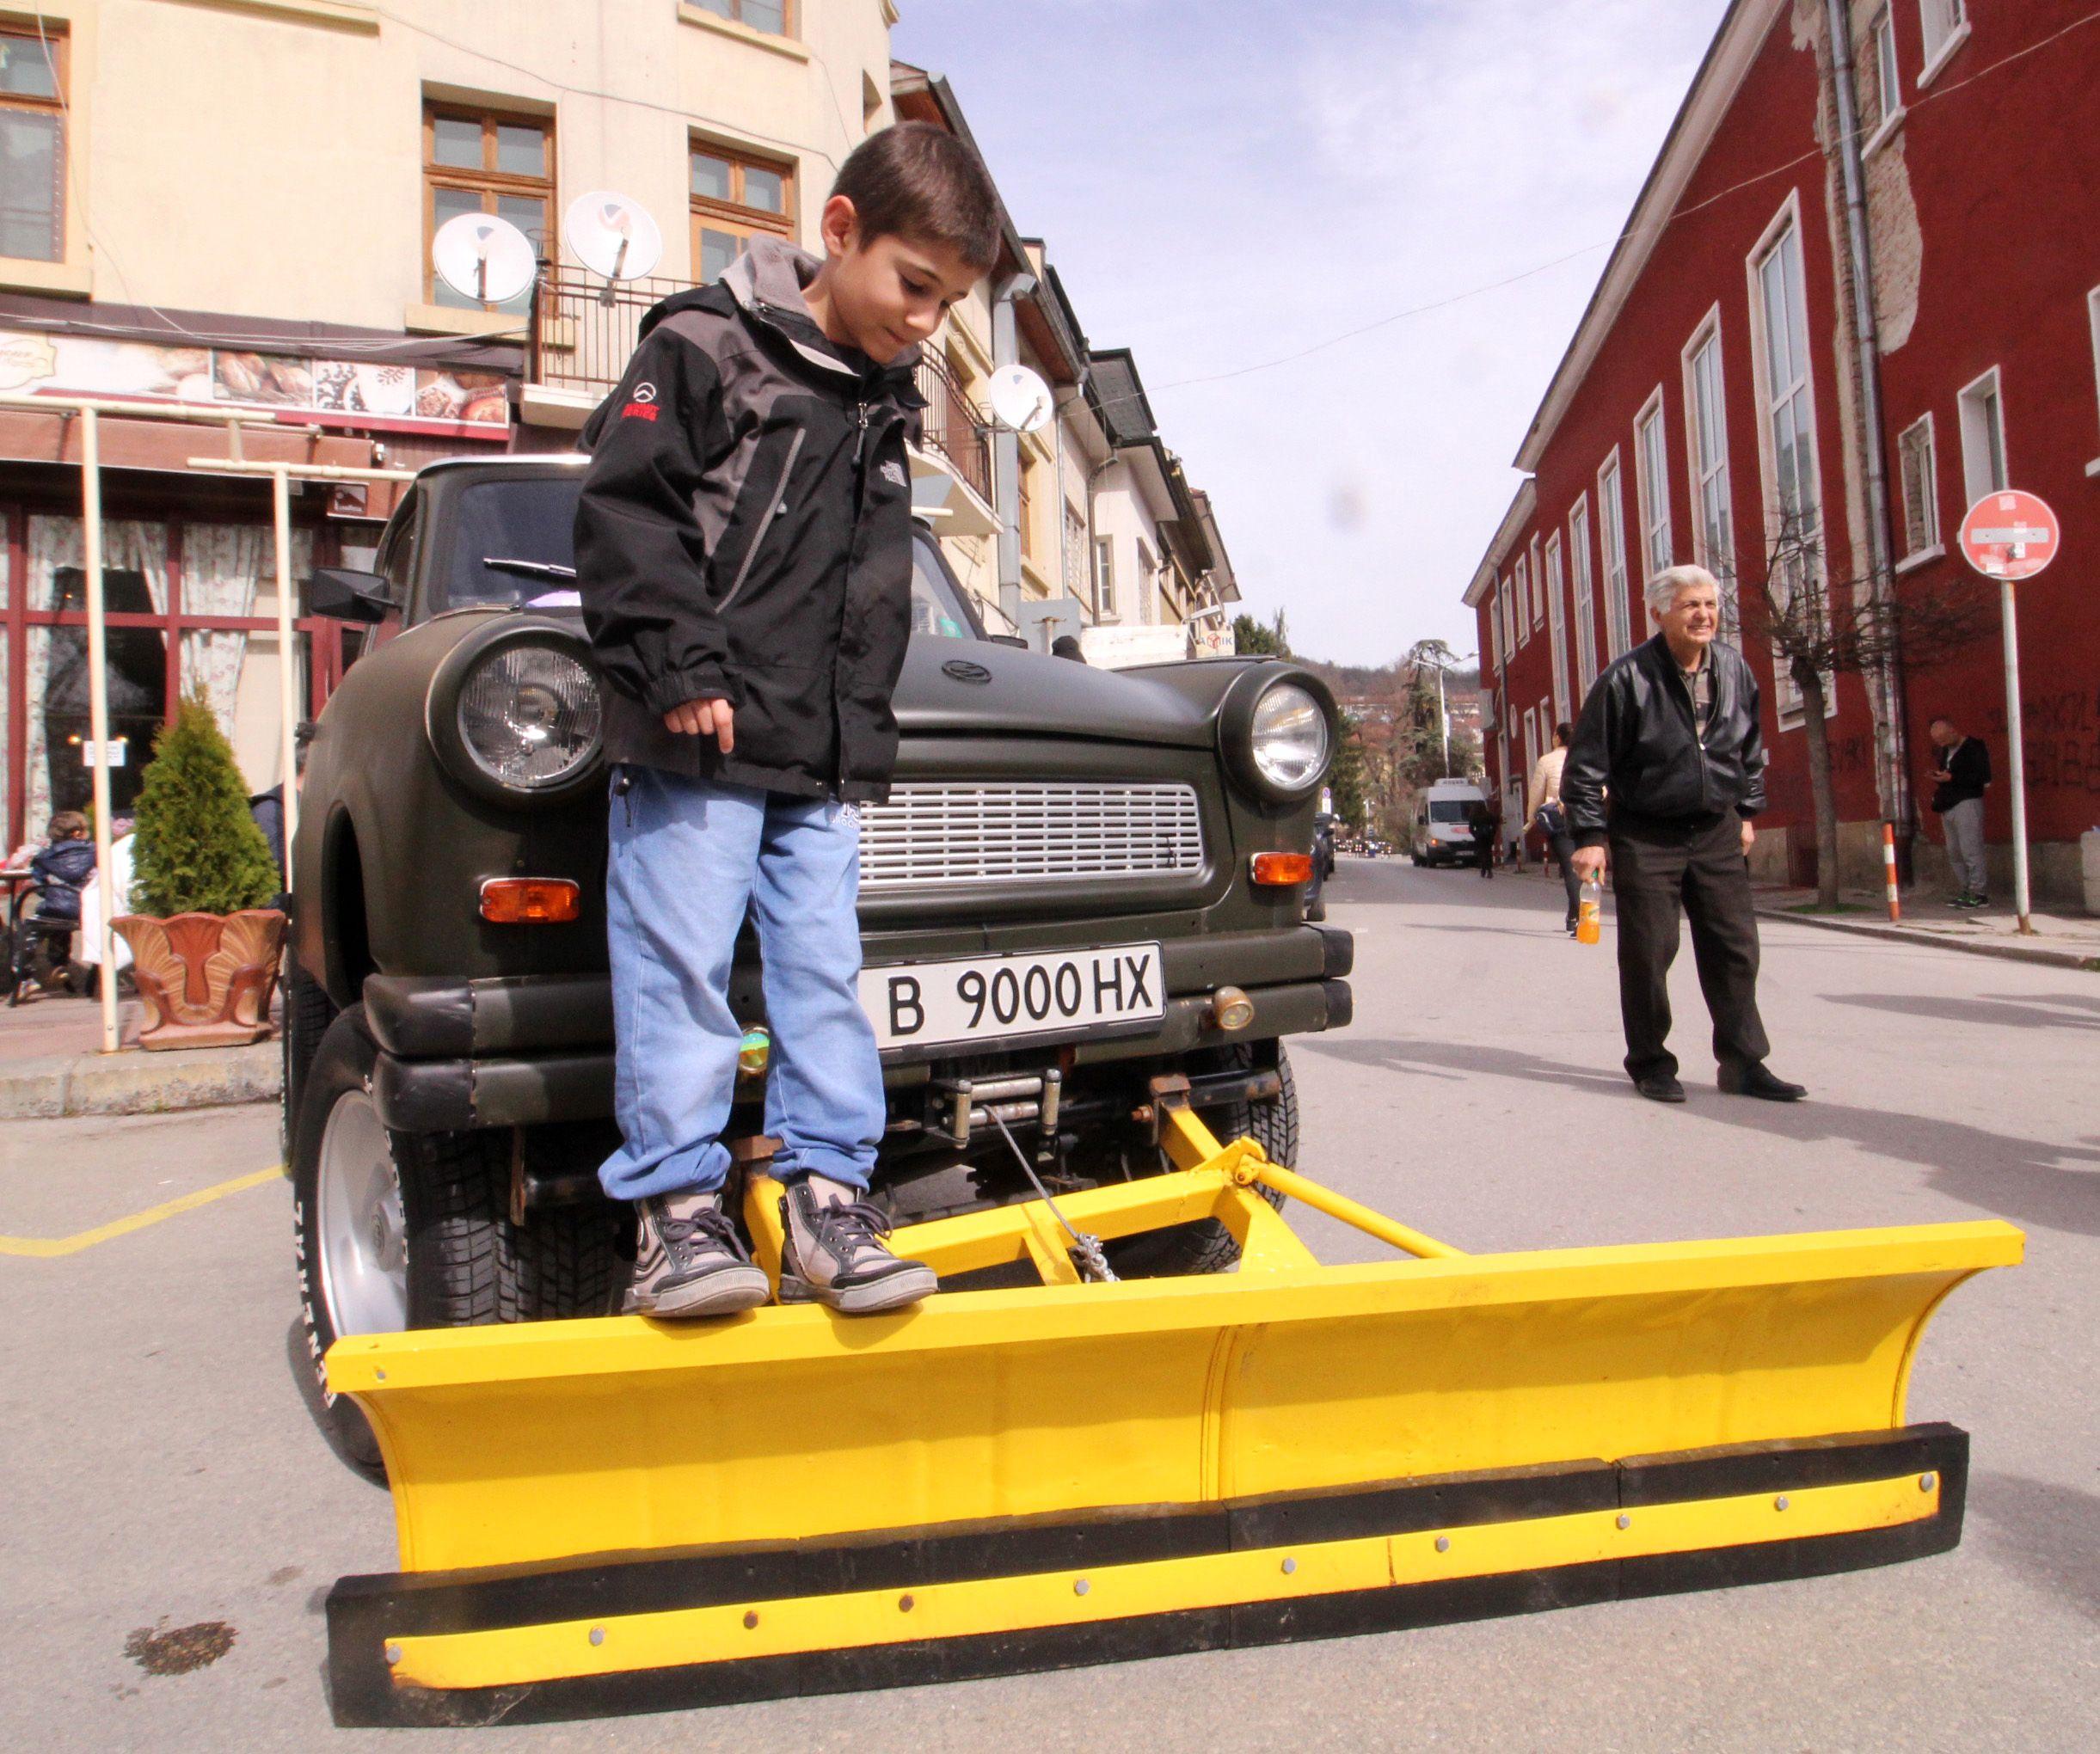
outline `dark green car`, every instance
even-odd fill
[[[437,463],[421,473],[385,530],[372,575],[326,569],[312,583],[315,609],[373,629],[317,725],[301,787],[286,995],[286,1113],[307,1326],[315,1358],[341,1333],[601,1313],[617,1308],[633,1245],[629,1211],[602,1199],[594,1172],[612,1146],[612,1028],[604,917],[607,782],[599,740],[600,683],[576,608],[570,540],[578,460],[525,457]],[[1280,1162],[1294,1156],[1297,1103],[1281,1038],[1348,1021],[1350,938],[1304,919],[1315,808],[1335,740],[1335,705],[1317,678],[1285,661],[1226,659],[1108,672],[988,638],[929,534],[918,539],[912,643],[895,699],[902,744],[891,799],[863,810],[863,998],[881,1040],[890,1115],[874,1196],[905,1222],[1029,1196],[1029,1166],[1055,1192],[1160,1171],[1151,1105],[1181,1078],[1216,1132],[1252,1132]],[[1212,1271],[1233,1259],[1231,1240],[1209,1222],[1110,1245],[1118,1273]],[[761,1070],[744,1077],[728,1136],[741,1162],[760,1156]],[[764,1022],[755,941],[746,933],[731,987],[739,1016],[756,1032]],[[347,1403],[337,1416],[353,1448],[370,1442]]]

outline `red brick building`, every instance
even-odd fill
[[[1641,598],[1646,578],[1673,561],[1699,561],[1729,584],[1755,576],[1785,507],[1820,537],[1826,589],[1926,592],[1962,566],[1954,536],[1969,503],[2008,483],[2042,494],[2062,519],[2063,556],[2019,597],[2029,830],[2037,901],[2078,899],[2078,835],[2100,823],[2100,17],[2054,0],[1735,0],[1720,28],[1515,461],[1526,476],[1469,588],[1494,704],[1488,764],[1514,821],[1510,790],[1605,664],[1652,632]],[[1917,831],[1916,874],[1933,883],[1945,870],[1937,819],[1929,813],[1930,719],[1943,711],[1990,742],[1998,774],[1986,817],[1994,866],[2010,862],[2002,649],[1993,632],[1931,668],[1835,679],[1828,716],[1845,880],[1878,882],[1880,821]],[[1771,806],[1756,854],[1759,875],[1812,881],[1815,863],[1802,702],[1764,641],[1745,641],[1764,684]],[[1847,221],[1847,146],[1860,191],[1859,246]],[[1832,47],[1835,20],[1851,41],[1849,83]],[[1863,259],[1870,300],[1855,300],[1855,264]]]

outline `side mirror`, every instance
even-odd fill
[[[349,568],[318,567],[310,578],[308,588],[309,613],[341,620],[373,624],[382,622],[396,610],[388,581],[378,575]]]

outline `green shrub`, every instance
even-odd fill
[[[158,732],[136,805],[132,905],[138,913],[164,917],[188,911],[222,914],[268,905],[280,891],[279,874],[267,843],[249,813],[244,782],[210,706],[200,693],[184,698],[173,721]]]

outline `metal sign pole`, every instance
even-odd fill
[[[279,648],[281,842],[283,849],[283,887],[292,890],[292,864],[297,826],[298,780],[296,760],[296,732],[301,715],[298,709],[298,671],[292,598],[289,466],[279,463],[272,469],[278,625]]]
[[[110,751],[98,415],[92,407],[81,410],[83,548],[88,630],[92,796],[99,898],[98,987],[103,1053],[115,1053],[120,1046],[113,921],[118,904],[114,890],[109,760]]]
[[[2024,792],[2023,733],[2021,712],[2015,593],[2011,581],[2000,581],[2008,734],[2015,908],[2020,935],[2035,935],[2030,911],[2029,860]]]

